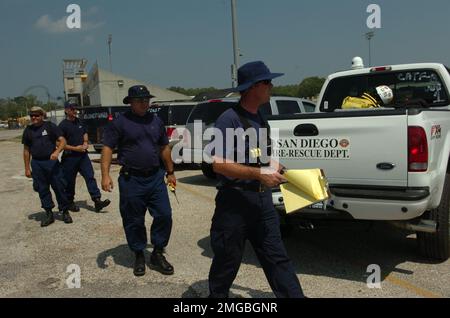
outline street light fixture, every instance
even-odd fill
[[[365,34],[365,36],[369,43],[369,66],[372,66],[371,59],[371,39],[375,36],[375,32],[374,31],[370,31]]]

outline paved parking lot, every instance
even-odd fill
[[[179,184],[177,192],[180,204],[170,195],[174,219],[172,236],[166,255],[175,267],[175,275],[167,277],[148,269],[145,276],[137,278],[132,275],[133,255],[127,248],[118,210],[118,196],[117,181],[113,193],[103,194],[113,202],[103,213],[95,213],[83,180],[78,178],[76,202],[81,206],[81,213],[72,213],[74,224],[63,224],[59,216],[54,224],[46,228],[40,228],[40,220],[43,215],[37,193],[33,192],[31,181],[24,177],[21,143],[16,140],[0,141],[0,197],[1,201],[0,214],[0,297],[207,297],[207,278],[212,255],[209,243],[209,230],[214,204],[215,189],[214,183],[204,178],[199,170],[182,170],[177,172]],[[414,235],[402,232],[383,224],[364,224],[337,223],[312,231],[296,230],[284,242],[293,261],[306,295],[310,297],[450,297],[450,261],[442,263],[430,262],[418,255]],[[274,297],[251,248],[248,246],[237,278],[232,289],[233,296],[252,297]],[[378,264],[381,270],[381,289],[368,289],[366,282],[368,276],[367,267],[371,264]],[[70,264],[77,264],[81,271],[81,288],[69,289],[66,283],[70,273],[65,272]],[[95,162],[96,177],[100,181],[99,164]],[[112,175],[117,180],[118,166],[113,166]],[[152,218],[147,217],[148,229]],[[97,154],[91,154],[93,159],[98,158]]]

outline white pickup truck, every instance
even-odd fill
[[[357,220],[370,220],[389,221],[395,225],[416,232],[420,250],[426,257],[442,260],[449,259],[450,149],[450,70],[442,64],[422,63],[357,69],[335,73],[329,76],[321,91],[315,113],[291,115],[271,116],[268,120],[272,130],[272,138],[276,137],[273,153],[278,160],[289,169],[322,168],[327,178],[331,194],[329,201],[299,211],[296,215],[308,219],[315,217],[338,218],[345,217]],[[376,87],[387,86],[392,90],[393,98],[389,103],[380,107],[357,109],[341,109],[348,97],[357,98],[367,93],[376,95]],[[283,210],[283,199],[279,191],[273,190],[273,203],[278,209]]]

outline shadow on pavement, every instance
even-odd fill
[[[39,223],[44,219],[46,215],[45,211],[41,211],[39,212],[33,212],[32,214],[28,215],[28,220],[32,220],[37,222]],[[60,212],[58,211],[53,210],[53,214],[55,219],[55,221],[61,221],[62,223],[62,216]]]
[[[208,280],[203,280],[196,282],[190,286],[186,292],[180,297],[184,298],[204,298],[208,297],[209,293]],[[253,298],[273,298],[274,294],[270,292],[262,292],[262,291],[249,288],[234,284],[233,283],[232,288],[229,294],[229,298],[242,298],[242,296],[233,292],[237,290],[247,293],[248,297]]]
[[[209,179],[204,176],[202,174],[198,175],[197,175],[179,178],[177,181],[183,183],[199,186],[216,187],[217,183],[217,180]]]
[[[367,272],[368,265],[377,264],[381,269],[381,278],[383,282],[388,275],[395,272],[413,276],[414,271],[401,269],[401,264],[408,262],[424,264],[436,264],[440,263],[421,257],[418,251],[416,240],[410,233],[394,228],[385,223],[377,222],[369,227],[365,224],[349,222],[342,222],[339,227],[319,228],[315,230],[301,230],[296,228],[289,236],[283,239],[285,246],[298,274],[303,274],[329,277],[365,283],[372,272]],[[250,243],[247,241],[242,263],[250,264],[262,269]],[[202,255],[212,259],[213,255],[210,245],[210,237],[209,236],[198,241],[198,245],[203,249]]]
[[[128,268],[133,268],[134,266],[135,256],[133,252],[129,248],[127,244],[123,244],[111,249],[105,251],[98,254],[97,259],[97,263],[98,267],[104,269],[108,267],[105,260],[109,257],[113,257],[112,258],[115,264]],[[147,261],[150,259],[150,252],[144,250],[145,257]]]
[[[110,205],[102,210],[98,212],[95,210],[94,203],[91,204],[93,205],[89,205],[87,200],[82,200],[84,201],[76,201],[75,204],[81,209],[85,209],[91,212],[96,213],[102,214],[103,213],[108,213],[108,209],[110,206]],[[80,212],[76,212],[74,213],[78,213]]]

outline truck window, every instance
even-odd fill
[[[191,104],[187,105],[174,105],[170,106],[170,125],[185,125],[190,113],[195,105],[196,104]]]
[[[190,117],[189,115],[188,123],[194,123],[195,120],[201,120],[204,124],[209,125],[214,123],[221,114],[233,106],[237,104],[237,102],[207,102],[205,103],[201,103],[196,106],[192,111]]]
[[[315,112],[316,105],[312,103],[306,102],[303,101],[303,105],[305,110],[305,112]]]
[[[165,126],[169,125],[168,124],[168,120],[169,108],[168,106],[164,106],[152,105],[149,109],[148,111],[152,113],[156,113],[158,117],[162,120]]]
[[[276,103],[278,108],[278,112],[280,115],[285,114],[293,114],[302,112],[300,110],[300,109],[299,105],[297,101],[287,100],[277,100]]]
[[[387,85],[392,89],[394,96],[392,102],[386,107],[401,107],[419,100],[423,100],[427,106],[444,106],[449,104],[447,91],[439,76],[435,71],[426,69],[412,70],[366,74],[353,76],[339,77],[330,81],[321,102],[320,111],[330,112],[341,108],[344,100],[348,97],[361,97],[365,92],[373,96],[377,97],[376,90],[376,86]]]

